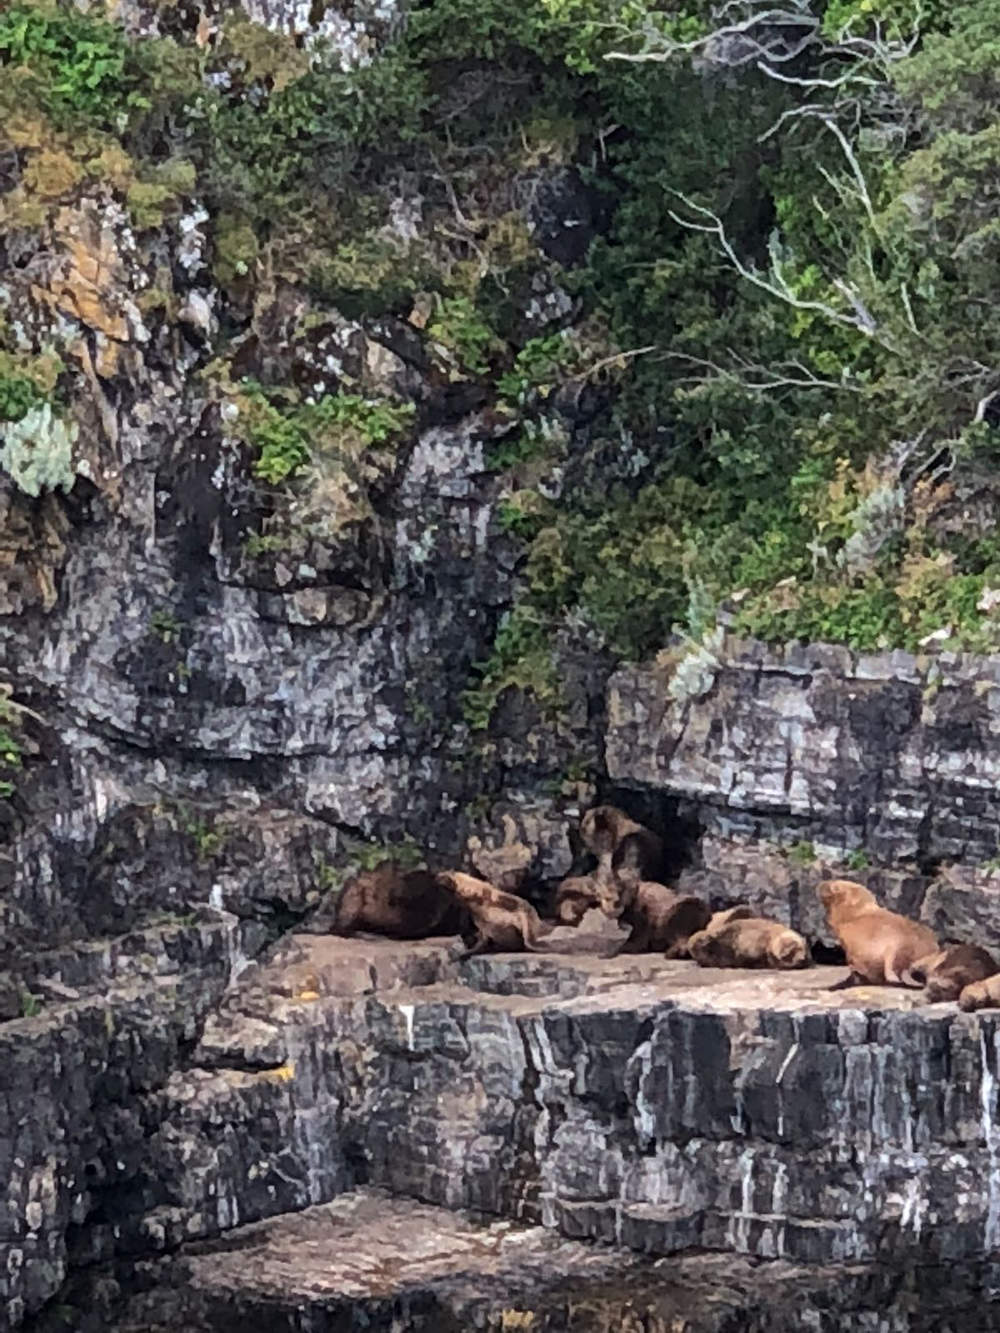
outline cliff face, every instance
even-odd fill
[[[389,855],[449,866],[515,843],[538,901],[562,875],[585,868],[575,827],[595,797],[614,799],[665,836],[674,880],[718,906],[744,900],[823,940],[814,883],[831,871],[865,878],[886,902],[953,936],[1000,947],[997,657],[723,641],[714,618],[737,572],[754,586],[743,617],[763,629],[937,645],[943,627],[986,649],[997,640],[992,478],[910,450],[896,468],[829,438],[820,393],[861,392],[848,364],[780,400],[744,378],[759,358],[807,355],[780,321],[741,313],[733,277],[675,213],[690,161],[729,198],[747,253],[766,250],[778,186],[762,138],[792,104],[714,73],[606,75],[605,49],[560,7],[437,5],[128,2],[108,22],[95,6],[21,4],[0,17],[0,1330],[239,1328],[548,1328],[833,1329],[972,1329],[1000,1240],[996,1025],[881,993],[827,994],[824,970],[789,978],[719,975],[650,958],[600,963],[525,956],[455,962],[453,944],[342,943],[324,936],[342,878]],[[886,444],[883,399],[842,432]],[[695,640],[649,660],[681,620]],[[760,454],[761,436],[802,446]]]
[[[831,968],[784,975],[712,972],[684,962],[493,957],[455,964],[450,943],[403,945],[298,935],[263,965],[252,965],[206,1023],[199,1041],[178,1047],[123,1006],[117,1021],[133,1034],[129,1077],[116,1076],[115,1052],[107,1052],[101,1090],[76,1110],[104,1128],[103,1142],[39,1125],[20,1151],[37,1157],[25,1212],[34,1238],[10,1246],[9,1293],[34,1304],[58,1269],[68,1212],[85,1188],[101,1209],[75,1210],[72,1232],[77,1270],[59,1305],[72,1328],[222,1328],[240,1311],[270,1330],[377,1326],[483,1328],[560,1327],[572,1307],[586,1328],[617,1328],[628,1310],[644,1310],[651,1329],[681,1318],[693,1330],[740,1327],[750,1305],[763,1302],[750,1327],[791,1333],[810,1309],[818,1328],[868,1329],[875,1309],[901,1330],[993,1326],[979,1313],[997,1234],[997,1039],[992,1016],[960,1016],[950,1004],[918,1009],[913,995],[875,990],[830,994]],[[12,1025],[13,1051],[35,1050],[45,1069],[52,1041],[34,1021]],[[86,1010],[61,1008],[60,1023],[88,1041]],[[887,1274],[907,1274],[908,1295],[886,1291]],[[747,1258],[772,1261],[752,1273]],[[678,1255],[670,1269],[651,1261]]]
[[[675,696],[680,669],[669,664],[625,669],[609,682],[608,777],[630,788],[670,796],[687,806],[701,829],[700,849],[682,879],[690,888],[720,901],[750,900],[814,937],[827,929],[813,887],[826,868],[863,876],[889,906],[923,919],[944,937],[967,938],[991,947],[1000,943],[994,906],[997,838],[997,660],[950,653],[921,658],[904,653],[859,656],[839,647],[791,645],[781,651],[733,639],[718,649],[696,697]]]

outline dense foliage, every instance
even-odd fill
[[[1000,396],[1000,320],[992,290],[1000,248],[1000,0],[913,4],[900,0],[812,0],[812,6],[621,0],[431,0],[415,4],[379,57],[346,72],[333,56],[230,15],[216,30],[131,41],[94,11],[23,3],[0,12],[0,111],[16,144],[39,145],[25,118],[35,115],[69,182],[114,168],[139,228],[160,225],[186,196],[204,200],[212,217],[216,277],[238,313],[263,273],[297,283],[315,302],[361,318],[430,303],[419,327],[448,377],[481,381],[513,425],[489,457],[505,484],[497,530],[524,543],[523,595],[469,701],[479,721],[511,680],[543,690],[550,629],[571,614],[624,656],[653,653],[678,625],[697,637],[713,626],[722,604],[742,629],[771,638],[826,638],[865,648],[951,640],[982,648],[1000,643],[1000,547],[992,519]],[[407,423],[399,408],[350,397],[305,402],[278,383],[245,390],[258,476],[277,485],[303,470],[315,426],[399,435]],[[558,169],[572,169],[594,202],[595,234],[585,253],[564,265],[542,254],[526,221],[525,194]],[[574,298],[563,331],[525,331],[522,311],[540,271]],[[438,224],[402,247],[385,227],[406,180]],[[38,405],[36,383],[14,365],[0,382],[0,415],[13,419]],[[585,391],[601,403],[586,429],[569,429]],[[31,191],[23,183],[16,200],[23,222]],[[9,201],[0,225],[18,222]]]

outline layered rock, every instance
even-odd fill
[[[975,1259],[1000,1245],[996,1025],[991,1016],[963,1016],[952,1005],[916,1010],[908,992],[873,989],[830,994],[826,986],[844,973],[823,967],[796,974],[723,973],[653,958],[568,960],[551,957],[483,957],[457,966],[447,945],[404,946],[303,936],[248,976],[207,1028],[188,1068],[144,1100],[147,1141],[136,1176],[118,1198],[119,1229],[132,1248],[216,1235],[235,1224],[324,1201],[357,1181],[455,1209],[470,1208],[657,1254],[696,1248],[814,1263]]]
[[[814,936],[825,932],[812,888],[823,873],[862,875],[890,906],[924,916],[937,928],[996,945],[1000,939],[989,913],[975,907],[977,882],[969,871],[996,858],[1000,825],[1000,663],[994,658],[949,654],[920,658],[901,652],[867,657],[824,645],[769,650],[762,645],[729,639],[708,674],[687,691],[677,663],[624,668],[609,683],[608,776],[621,787],[680,799],[699,821],[705,836],[687,884],[724,903],[746,897]],[[927,893],[942,863],[958,865],[940,877]]]
[[[182,1260],[144,1266],[144,1290],[112,1318],[115,1333],[142,1328],[147,1333],[217,1333],[251,1324],[260,1333],[302,1333],[306,1330],[424,1330],[428,1333],[506,1333],[520,1329],[544,1333],[571,1328],[578,1333],[727,1333],[737,1329],[773,1333],[844,1333],[888,1326],[902,1333],[940,1333],[953,1318],[965,1329],[989,1328],[987,1266],[939,1266],[920,1272],[909,1292],[896,1291],[890,1278],[859,1266],[844,1266],[833,1272],[781,1262],[760,1267],[728,1256],[678,1257],[665,1266],[633,1254],[562,1240],[549,1230],[452,1212],[366,1190],[276,1222],[245,1227],[217,1246],[196,1249]],[[89,1302],[78,1309],[79,1333],[109,1326]]]
[[[236,919],[214,914],[203,922],[169,922],[114,942],[40,955],[20,967],[24,1016],[0,1025],[0,1174],[4,1201],[0,1216],[0,1329],[14,1327],[57,1292],[72,1264],[115,1253],[120,1234],[114,1201],[122,1183],[134,1175],[143,1140],[141,1098],[164,1081],[198,1034],[203,1017],[246,960],[246,946],[254,942]]]

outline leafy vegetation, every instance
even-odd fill
[[[44,395],[34,381],[27,375],[16,373],[0,375],[0,421],[18,422],[30,411],[45,401]]]
[[[137,228],[160,226],[188,195],[207,201],[214,276],[247,318],[263,285],[287,283],[350,316],[406,318],[438,374],[478,383],[506,431],[486,451],[500,491],[496,527],[523,545],[522,592],[465,698],[470,723],[481,727],[509,684],[532,690],[548,706],[555,698],[552,634],[571,616],[625,657],[652,655],[678,627],[697,640],[712,632],[722,605],[738,630],[770,639],[830,639],[857,647],[1000,646],[1000,545],[994,521],[1000,420],[1000,315],[992,293],[1000,242],[1000,0],[912,5],[899,0],[814,0],[796,10],[796,41],[771,6],[680,0],[666,7],[641,0],[438,0],[417,4],[374,62],[348,71],[329,53],[229,16],[215,37],[128,41],[118,26],[74,8],[22,3],[0,13],[0,99],[27,160],[19,192],[51,201],[101,173],[124,193]],[[300,494],[324,477],[343,512],[363,512],[370,450],[388,455],[412,422],[412,407],[350,393],[313,392],[295,383],[239,382],[227,391],[258,478]],[[564,263],[541,251],[547,180],[569,172],[588,200],[587,245]],[[0,421],[37,423],[52,389],[0,360]],[[549,323],[526,318],[556,288],[561,298]],[[278,548],[279,530],[246,543],[251,555]],[[415,200],[412,224],[392,210]]]
[[[473,730],[486,729],[502,694],[513,687],[531,693],[547,717],[557,712],[561,701],[559,680],[554,657],[550,623],[526,605],[520,605],[502,619],[489,659],[477,665],[475,672],[476,681],[463,695],[463,713],[466,721]]]
[[[121,29],[107,22],[71,11],[50,11],[34,5],[15,5],[0,14],[0,64],[30,70],[30,88],[56,124],[62,126],[76,119],[93,121],[113,128],[118,115],[127,113],[131,106],[141,104],[136,73],[131,69],[130,50]]]
[[[373,445],[384,445],[406,430],[415,413],[414,405],[372,400],[353,394],[324,395],[315,401],[303,401],[297,390],[267,389],[253,381],[244,381],[235,397],[238,408],[237,428],[256,452],[254,471],[264,481],[276,485],[292,479],[321,448],[347,457]]]
[[[0,712],[0,762],[0,798],[9,799],[15,791],[17,775],[23,764],[23,754],[19,740],[11,726],[11,719]]]

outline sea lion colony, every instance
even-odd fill
[[[339,893],[333,929],[342,936],[362,931],[406,940],[458,933],[465,944],[464,958],[490,950],[572,954],[657,953],[672,959],[690,958],[703,967],[791,969],[807,966],[811,960],[809,944],[801,934],[742,905],[715,912],[696,896],[680,894],[657,879],[664,858],[660,838],[613,805],[591,808],[580,821],[581,842],[597,863],[590,873],[564,879],[554,891],[549,922],[518,892],[528,875],[527,858],[481,851],[476,866],[490,878],[454,871],[411,870],[389,861],[350,880]],[[817,887],[831,929],[843,949],[850,973],[831,990],[864,984],[922,988],[929,1003],[958,1001],[964,1011],[1000,1005],[1000,966],[983,947],[959,943],[941,944],[928,926],[881,907],[869,890],[851,880],[828,880]],[[604,920],[609,929],[595,932],[593,923]]]

